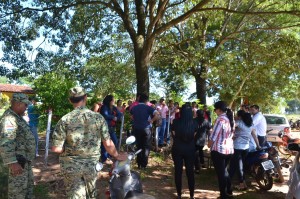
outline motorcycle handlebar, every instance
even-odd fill
[[[135,152],[135,156],[136,155],[142,151],[142,149],[139,149],[139,150]]]

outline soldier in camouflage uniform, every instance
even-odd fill
[[[11,107],[5,111],[0,120],[0,152],[2,160],[2,164],[9,169],[8,186],[8,199],[29,199],[33,198],[33,183],[34,185],[32,167],[31,161],[35,158],[35,140],[33,135],[28,124],[22,117],[27,107],[30,102],[26,94],[20,93],[14,93],[11,102]]]
[[[74,110],[62,117],[60,121],[57,124],[53,134],[52,149],[53,152],[60,153],[60,163],[67,195],[68,198],[73,199],[78,199],[95,198],[99,195],[96,188],[97,173],[95,168],[100,156],[100,152],[101,140],[107,151],[114,157],[119,160],[123,160],[127,159],[127,154],[118,154],[118,153],[110,137],[106,122],[101,115],[86,108],[87,95],[82,87],[75,87],[70,89],[69,101],[73,104]]]

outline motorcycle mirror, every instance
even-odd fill
[[[133,136],[131,136],[127,138],[126,141],[126,145],[130,145],[134,143],[136,140],[137,139]]]

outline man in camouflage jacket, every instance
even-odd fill
[[[35,140],[33,135],[28,124],[22,117],[27,107],[30,102],[26,94],[20,93],[14,93],[12,97],[11,103],[11,107],[5,111],[0,120],[0,153],[2,161],[3,166],[9,168],[8,181],[8,199],[29,199],[33,198],[33,186],[34,182],[31,162],[35,157]]]
[[[82,87],[75,87],[70,89],[69,101],[73,104],[74,110],[62,117],[60,121],[57,124],[53,134],[52,149],[53,152],[60,153],[60,164],[66,190],[67,198],[74,199],[78,199],[95,198],[99,195],[96,188],[97,173],[95,168],[100,156],[100,152],[101,140],[104,145],[108,153],[119,160],[123,160],[127,159],[127,154],[118,154],[118,153],[110,137],[106,122],[101,115],[86,108],[87,95]]]

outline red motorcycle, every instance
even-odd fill
[[[290,158],[293,155],[295,155],[295,158],[293,162],[293,165],[290,170],[290,175],[289,179],[287,183],[289,187],[289,190],[286,196],[286,199],[300,199],[300,139],[298,138],[292,138],[289,133],[285,133],[281,130],[278,134],[278,135],[282,140],[282,144],[281,144],[283,151],[284,149],[285,154],[288,154]]]

